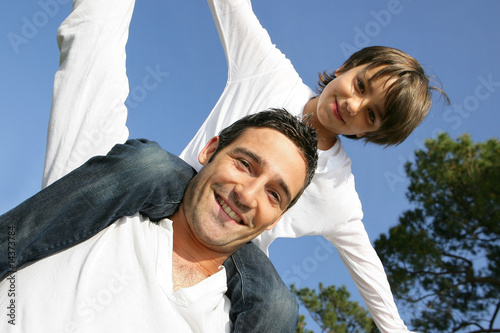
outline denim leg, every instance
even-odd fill
[[[42,258],[68,247],[88,239],[122,216],[128,216],[140,212],[155,221],[173,214],[178,207],[187,185],[196,172],[184,161],[162,149],[157,143],[144,140],[130,140],[123,144],[118,144],[105,156],[96,156],[81,166],[0,217],[0,278],[9,271],[29,261]],[[12,254],[13,249],[9,249],[9,229],[11,233],[11,245],[15,245],[14,257],[8,259],[7,253]]]
[[[291,333],[295,332],[299,319],[297,298],[287,287],[281,279],[268,257],[254,243],[248,243],[223,262],[227,272],[228,290],[226,294],[231,301],[230,317],[234,325],[233,333],[263,332],[280,333]]]

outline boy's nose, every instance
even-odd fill
[[[359,111],[361,107],[361,102],[362,104],[361,98],[357,97],[353,97],[349,99],[347,105],[347,110],[350,114],[351,116],[355,116]]]

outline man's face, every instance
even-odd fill
[[[187,222],[195,237],[204,246],[216,251],[231,253],[267,229],[271,229],[285,211],[289,203],[302,189],[306,176],[306,163],[295,144],[278,131],[266,128],[250,128],[234,141],[216,154],[213,159],[209,161],[218,146],[218,137],[213,138],[199,155],[199,162],[205,166],[191,182],[186,191],[182,206]]]

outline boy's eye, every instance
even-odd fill
[[[360,79],[358,78],[357,82],[358,86],[358,88],[362,94],[363,92],[364,94],[365,88],[364,82]]]
[[[370,120],[373,122],[375,122],[376,117],[375,113],[371,110],[368,111],[368,112]]]

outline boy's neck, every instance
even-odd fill
[[[310,117],[310,122],[313,127],[317,130],[318,136],[318,150],[327,150],[331,148],[337,141],[337,135],[333,134],[333,133],[326,130],[319,124],[319,120],[317,118],[317,108],[318,100],[319,96],[315,96],[317,97],[312,98],[305,104],[303,112],[303,119],[308,116]]]
[[[222,254],[205,247],[196,239],[186,221],[185,220],[182,208],[170,218],[173,222],[173,241],[172,264],[172,276],[174,291],[183,288],[187,288],[195,285],[212,275],[218,272],[220,267],[229,255]]]

